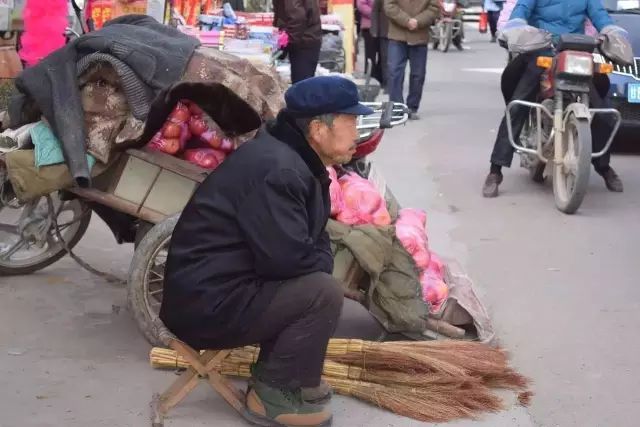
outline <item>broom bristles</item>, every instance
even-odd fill
[[[534,393],[531,391],[525,391],[518,394],[518,400],[519,404],[526,407],[530,405],[532,397],[533,397]]]
[[[401,348],[387,348],[380,346],[372,345],[366,347],[360,352],[349,352],[341,355],[333,354],[328,357],[329,359],[358,366],[393,370],[424,372],[437,372],[453,376],[463,376],[467,374],[464,369],[451,363],[442,360],[426,354],[413,352],[409,352]]]
[[[532,384],[528,378],[516,372],[510,368],[506,368],[505,371],[499,374],[489,375],[483,377],[484,384],[491,388],[515,390],[525,390]]]

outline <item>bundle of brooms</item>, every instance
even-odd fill
[[[517,391],[520,404],[528,405],[532,393],[528,391],[529,381],[509,366],[507,355],[503,350],[479,343],[463,341],[388,342],[384,343],[356,340],[332,339],[329,344],[322,377],[340,394],[355,397],[404,416],[427,422],[444,422],[462,418],[475,418],[485,412],[494,412],[504,409],[504,403],[495,393],[496,388]],[[234,349],[218,369],[222,375],[246,378],[250,376],[250,364],[257,360],[259,349],[254,346]],[[189,365],[172,350],[153,348],[150,355],[151,366],[155,368],[185,368]]]

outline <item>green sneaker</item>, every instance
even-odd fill
[[[302,387],[301,390],[302,399],[307,403],[315,405],[327,405],[331,400],[333,393],[331,386],[322,379],[318,387]],[[251,388],[256,380],[261,377],[261,368],[256,362],[251,365],[250,371],[252,375],[248,382],[249,389]]]
[[[321,405],[325,405],[329,403],[332,397],[332,390],[330,386],[323,379],[319,385],[320,386],[309,388],[302,388],[301,391],[302,399],[306,402],[312,404]]]
[[[301,391],[284,390],[272,387],[254,378],[247,394],[246,401],[247,410],[245,417],[249,422],[266,427],[318,427],[331,425],[333,415],[322,406],[308,403],[303,400]]]

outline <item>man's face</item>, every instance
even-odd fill
[[[331,126],[317,120],[312,121],[309,127],[309,132],[308,139],[310,144],[325,165],[330,166],[348,163],[355,153],[358,134],[356,126],[357,120],[357,116],[341,114],[337,114]]]

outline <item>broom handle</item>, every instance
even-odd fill
[[[465,330],[461,328],[455,326],[445,321],[431,318],[426,318],[426,328],[432,331],[446,336],[450,338],[461,339],[465,337]]]

